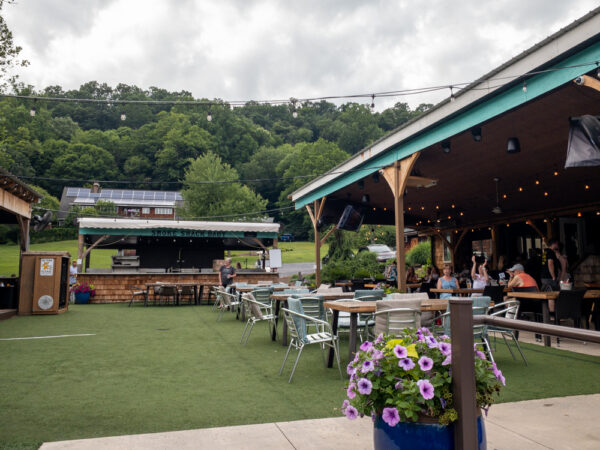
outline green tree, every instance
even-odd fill
[[[221,157],[210,151],[195,159],[186,170],[183,183],[184,187],[182,194],[185,201],[185,209],[180,213],[186,217],[210,217],[249,213],[264,210],[267,204],[267,200],[258,195],[248,187],[240,183],[238,172],[228,164],[223,162]],[[245,220],[249,220],[257,216],[248,216]]]
[[[17,67],[24,67],[29,64],[27,60],[23,60],[19,58],[22,47],[14,45],[13,36],[1,12],[5,4],[13,4],[13,0],[0,0],[0,92],[6,92],[9,86],[15,88],[18,75],[10,73]]]
[[[42,197],[38,203],[33,204],[32,212],[34,215],[38,215],[42,216],[48,211],[52,211],[52,219],[56,221],[57,212],[60,205],[60,201],[54,196],[49,193],[44,189],[40,186],[30,185],[32,188],[42,195]]]

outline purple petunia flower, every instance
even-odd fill
[[[347,366],[347,373],[348,375],[352,375],[356,372],[356,368],[353,367],[353,363],[349,363]]]
[[[444,409],[446,408],[446,402],[444,398],[442,397],[440,397],[440,402],[443,410]]]
[[[382,414],[382,418],[385,423],[392,427],[393,427],[399,423],[400,419],[398,411],[396,408],[384,408]]]
[[[357,418],[358,417],[358,413],[357,409],[354,406],[350,405],[345,409],[344,413],[349,420],[353,420]]]
[[[362,378],[358,381],[358,385],[357,383],[359,393],[363,395],[368,395],[371,393],[372,389],[372,384],[370,380],[366,378]]]
[[[505,385],[505,378],[502,373],[499,369],[497,369],[495,362],[493,365],[493,370],[494,374],[499,381],[504,385]]]
[[[376,344],[378,344],[382,342],[384,338],[383,332],[382,334],[381,332],[374,342]]]
[[[361,368],[361,372],[363,373],[367,373],[374,370],[375,366],[374,367],[374,362],[371,360],[368,360],[364,361],[362,366]]]
[[[438,348],[443,355],[446,356],[450,355],[451,353],[451,344],[444,342],[440,342],[438,346]]]
[[[430,371],[433,366],[433,361],[430,357],[422,356],[418,361],[419,367],[420,365],[421,370],[426,371]]]
[[[374,360],[379,360],[385,357],[384,353],[381,350],[373,349],[372,353],[371,355]]]
[[[428,347],[431,348],[435,348],[438,346],[438,342],[431,336],[427,336],[425,339],[425,341]]]
[[[452,362],[451,354],[449,354],[442,363],[442,366],[446,366],[451,364]]]
[[[342,412],[345,412],[346,408],[351,404],[349,402],[346,398],[343,403],[341,408]]]
[[[444,334],[444,335],[439,336],[438,339],[438,340],[442,340],[445,341],[449,340],[449,336]]]
[[[350,383],[347,389],[347,395],[349,399],[353,399],[356,397],[356,393],[354,390],[355,386],[356,387],[355,383]]]
[[[424,327],[420,327],[417,332],[421,334],[423,334],[427,336],[432,336],[432,335],[431,331],[428,328]]]
[[[417,384],[419,386],[420,392],[424,399],[427,400],[432,399],[434,396],[434,388],[432,384],[427,380],[419,380],[418,379]]]
[[[360,349],[361,350],[365,352],[367,352],[373,348],[373,344],[369,341],[366,341],[361,344]]]
[[[406,357],[408,352],[406,348],[400,345],[396,345],[393,350],[394,353],[396,357],[400,359]]]
[[[400,360],[399,359],[398,366],[402,368],[406,371],[413,369],[415,367],[415,363],[409,358],[404,358]]]
[[[479,358],[484,360],[487,359],[485,354],[482,352],[478,350],[476,352],[476,356]]]
[[[400,381],[397,382],[394,387],[395,387],[396,390],[401,389],[403,387],[403,383],[401,379]]]

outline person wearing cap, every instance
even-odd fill
[[[508,284],[508,288],[521,287],[534,287],[539,290],[537,283],[533,277],[526,273],[522,264],[516,264],[506,271],[509,273],[510,277]]]

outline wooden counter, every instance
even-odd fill
[[[209,291],[208,287],[218,284],[218,273],[137,273],[86,273],[78,274],[77,282],[86,282],[93,285],[96,291],[96,295],[90,299],[90,303],[102,303],[129,302],[131,298],[131,285],[145,289],[146,283],[164,282],[169,283],[195,283],[206,286],[203,290],[203,299],[207,298]],[[255,272],[246,272],[240,271],[235,279],[238,282],[256,283],[260,281],[269,280],[275,283],[279,281],[279,273]]]

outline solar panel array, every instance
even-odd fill
[[[95,198],[105,200],[155,200],[178,201],[184,200],[179,192],[152,191],[134,190],[106,189],[103,190],[99,193],[92,193],[90,188],[67,188],[67,197],[90,198]]]

